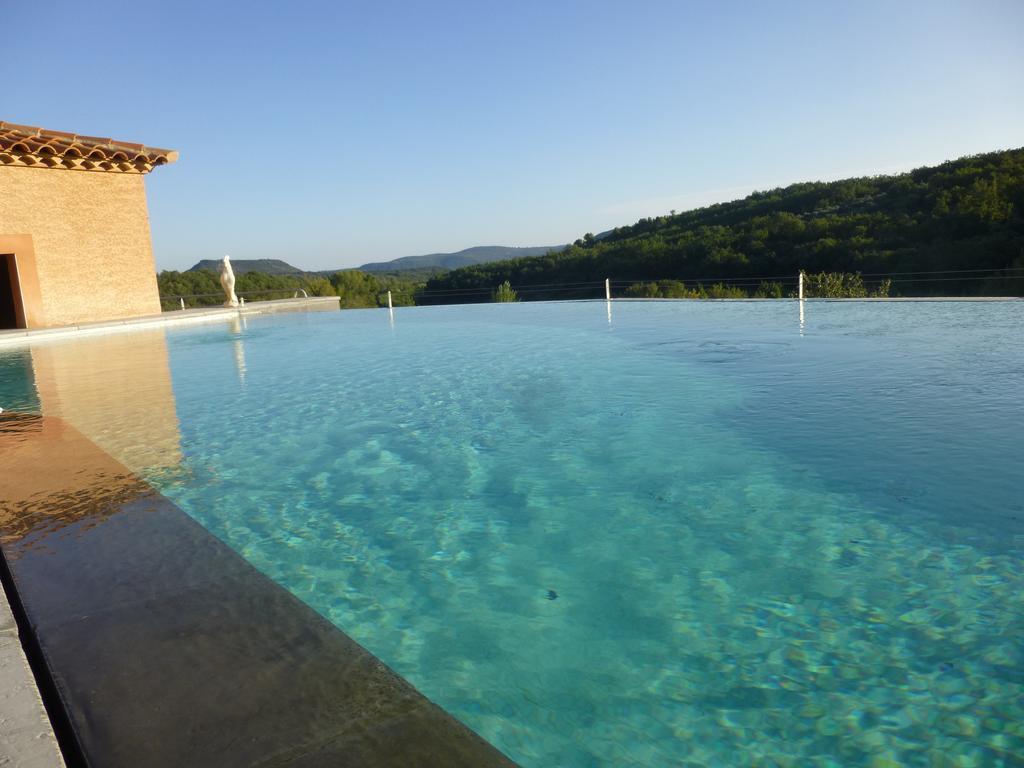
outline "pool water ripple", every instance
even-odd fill
[[[176,471],[150,473],[162,491],[235,550],[350,634],[432,698],[523,765],[1010,765],[1024,750],[1024,537],[1018,493],[1024,414],[1018,397],[1023,354],[1020,306],[810,304],[801,336],[793,303],[678,303],[616,305],[611,326],[598,304],[497,306],[400,310],[393,329],[380,311],[255,321],[244,334],[246,375],[235,369],[228,336],[222,329],[190,329],[167,334],[184,460]]]

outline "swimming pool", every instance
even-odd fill
[[[309,604],[512,758],[527,766],[816,764],[823,765],[999,765],[1024,752],[1024,522],[1020,458],[1024,449],[1024,304],[809,302],[803,327],[792,302],[621,302],[609,323],[603,303],[530,304],[402,309],[392,326],[385,311],[301,314],[49,345],[22,352],[0,352],[2,406],[59,411],[266,574]]]

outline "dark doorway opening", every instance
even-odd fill
[[[0,330],[6,329],[23,328],[24,324],[20,291],[14,255],[10,254],[0,254]]]

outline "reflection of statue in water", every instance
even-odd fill
[[[235,281],[235,277],[230,263],[229,256],[225,255],[222,261],[220,272],[220,283],[225,293],[226,299],[224,307],[238,307],[239,301],[234,291]]]
[[[245,385],[246,365],[244,347],[242,339],[242,333],[245,326],[244,314],[233,318],[231,327],[233,340],[235,362],[240,382],[243,386]]]

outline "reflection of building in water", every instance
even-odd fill
[[[61,417],[133,472],[175,467],[181,460],[180,437],[164,330],[142,330],[76,339],[72,342],[38,345],[32,349],[32,361],[42,415]]]
[[[18,542],[31,534],[31,541],[38,543],[49,533],[58,532],[72,524],[87,528],[99,524],[119,511],[123,504],[145,497],[154,492],[143,482],[63,419],[6,412],[0,415],[0,454],[3,458],[3,470],[0,474],[0,543]]]

